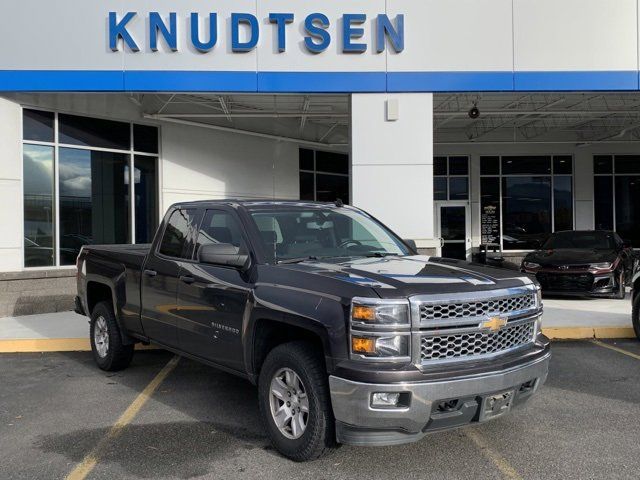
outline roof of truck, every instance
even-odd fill
[[[318,207],[334,207],[343,206],[341,202],[321,202],[301,200],[257,199],[223,199],[219,200],[205,200],[185,202],[180,202],[172,205],[172,208],[182,207],[183,208],[191,206],[200,207],[208,205],[226,205],[234,207],[243,207],[248,209],[261,208],[280,207],[284,206],[309,208]]]

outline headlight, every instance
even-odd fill
[[[352,336],[352,353],[368,357],[386,358],[409,357],[409,345],[410,335],[377,336],[370,336],[364,335],[359,332],[354,332]]]
[[[396,301],[386,302],[373,299],[354,299],[352,303],[351,312],[351,320],[352,324],[374,326],[409,326],[409,306],[407,301]]]
[[[526,261],[524,263],[523,261],[523,266],[525,269],[536,270],[534,269],[538,269],[542,266],[540,264],[532,262],[528,262]]]
[[[596,263],[590,264],[590,269],[601,270],[611,270],[612,268],[612,263],[608,262],[602,262],[600,263]]]
[[[350,313],[350,325],[351,329],[350,346],[352,357],[356,359],[397,361],[410,359],[410,312],[408,300],[390,300],[363,298],[353,298]]]

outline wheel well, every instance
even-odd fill
[[[96,304],[103,301],[107,301],[111,303],[113,301],[112,292],[109,286],[100,283],[94,282],[89,282],[87,285],[87,304],[88,312],[89,316]]]
[[[279,345],[293,341],[297,341],[301,340],[309,343],[313,346],[314,350],[320,353],[324,362],[324,350],[322,340],[317,334],[306,329],[283,323],[278,321],[268,320],[259,320],[257,324],[254,337],[253,348],[253,360],[254,374],[258,376],[265,359],[269,352]]]

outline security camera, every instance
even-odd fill
[[[475,105],[469,110],[468,115],[471,119],[477,119],[480,115],[480,111]]]

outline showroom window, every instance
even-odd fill
[[[616,231],[622,238],[631,242],[634,247],[640,247],[640,155],[599,155],[594,157],[594,217],[596,229]]]
[[[24,219],[24,267],[49,267],[73,265],[81,247],[88,244],[145,243],[151,241],[158,223],[158,191],[157,168],[159,152],[158,127],[37,110],[23,109],[23,197]]]
[[[345,154],[307,149],[299,149],[299,165],[300,199],[305,200],[325,202],[332,202],[339,199],[348,204],[350,199],[349,156]]]
[[[503,250],[531,250],[539,248],[551,232],[574,229],[573,184],[573,158],[568,156],[484,156],[481,159],[481,217],[482,243],[497,243],[501,238]]]
[[[434,180],[434,201],[459,200],[469,200],[469,158],[466,156],[438,156],[434,158],[433,170]]]

